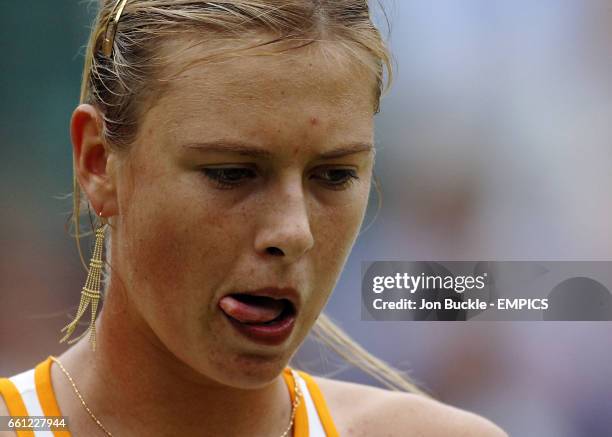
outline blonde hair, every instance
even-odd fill
[[[129,0],[123,10],[115,38],[111,55],[108,59],[100,50],[106,27],[117,0],[102,1],[91,32],[85,58],[80,101],[95,106],[103,118],[103,138],[108,147],[117,151],[126,150],[137,135],[143,91],[153,89],[150,85],[155,73],[169,61],[159,56],[159,43],[177,34],[189,32],[237,40],[243,39],[247,31],[263,31],[274,35],[273,39],[246,49],[283,42],[297,42],[294,48],[303,47],[324,37],[334,39],[350,56],[372,72],[376,80],[374,114],[379,111],[380,98],[392,82],[391,56],[378,30],[372,21],[367,0],[236,0],[211,2],[191,0]],[[358,367],[390,389],[429,395],[414,384],[406,374],[372,355],[358,344],[325,314],[321,313],[312,330],[315,337],[346,361]],[[83,266],[87,269],[81,249],[80,238],[91,233],[80,234],[79,218],[81,209],[89,206],[76,178],[76,164],[73,160],[73,210],[69,220],[74,226],[77,247]],[[110,267],[110,251],[107,249],[107,266]],[[378,191],[378,179],[373,178]],[[92,231],[94,224],[89,213]]]

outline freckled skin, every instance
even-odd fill
[[[317,161],[314,155],[350,142],[373,142],[373,81],[355,88],[356,80],[364,81],[362,72],[345,71],[329,63],[313,49],[300,49],[279,65],[267,57],[249,57],[216,65],[199,65],[188,70],[145,115],[139,137],[130,155],[130,165],[120,167],[117,176],[119,213],[116,218],[112,244],[112,260],[118,275],[125,281],[127,302],[142,318],[146,329],[183,363],[214,381],[236,387],[257,387],[275,378],[287,364],[312,327],[329,298],[349,254],[365,214],[371,184],[372,154],[367,152],[327,161]],[[290,338],[279,347],[261,346],[243,339],[230,328],[216,304],[220,296],[232,290],[274,285],[296,285],[302,298],[302,308]],[[184,153],[182,144],[230,138],[253,143],[274,153],[270,160],[227,154]],[[200,171],[203,166],[254,166],[260,174],[231,190],[220,189]],[[355,167],[359,178],[345,190],[330,190],[314,171],[324,166]],[[283,256],[268,253],[270,246],[282,250]]]

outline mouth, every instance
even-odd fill
[[[297,313],[296,307],[292,301],[286,298],[276,298],[268,296],[256,295],[245,293],[234,293],[225,296],[219,300],[219,308],[233,327],[242,335],[255,342],[268,345],[277,345],[286,340],[293,330]]]

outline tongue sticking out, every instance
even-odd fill
[[[263,323],[271,321],[276,318],[282,313],[286,306],[287,300],[278,300],[268,297],[260,296],[238,295],[229,295],[224,297],[219,301],[219,305],[226,314],[239,321],[245,323]]]

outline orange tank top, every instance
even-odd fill
[[[8,378],[0,378],[0,394],[7,405],[10,416],[62,416],[53,390],[50,370],[53,363],[50,356],[33,368]],[[298,406],[294,420],[293,437],[339,437],[336,429],[321,391],[311,375],[301,370],[295,370],[298,377],[297,383],[303,395],[302,400]],[[17,431],[17,437],[73,437],[69,431]],[[282,375],[287,385],[292,401],[295,399],[295,384],[290,367],[286,367],[283,371]]]

